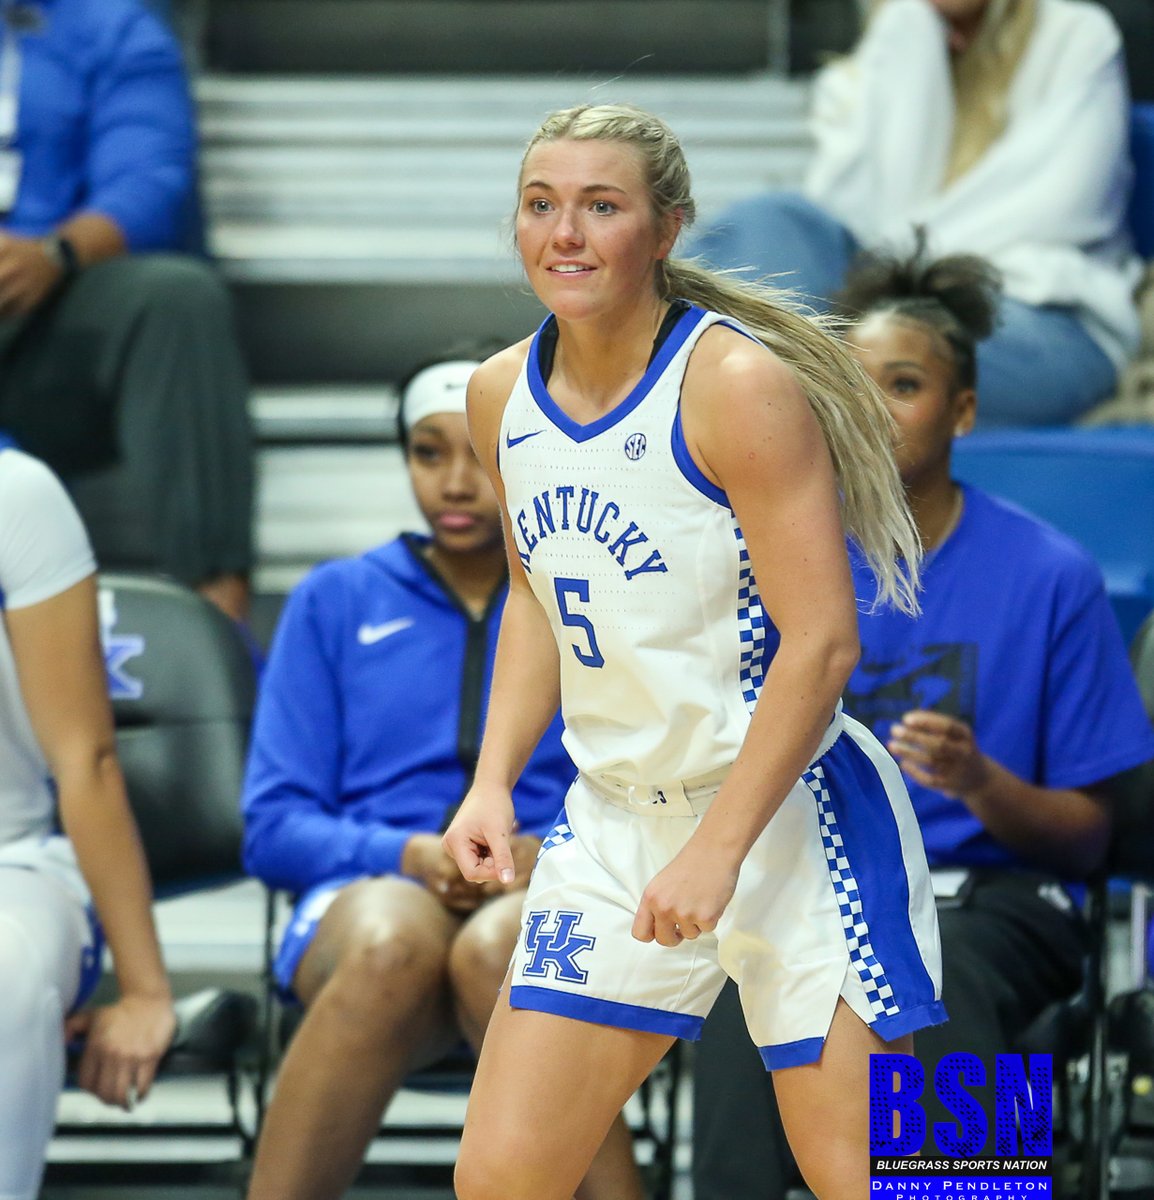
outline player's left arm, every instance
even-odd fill
[[[721,790],[681,854],[650,883],[639,911],[634,935],[672,945],[682,937],[713,928],[729,900],[744,856],[813,758],[859,653],[856,612],[834,471],[826,443],[806,397],[792,372],[766,349],[729,329],[717,328],[703,336],[687,372],[682,401],[682,420],[688,447],[701,471],[725,492],[743,532],[764,607],[780,634],[780,646],[771,664],[743,746]]]

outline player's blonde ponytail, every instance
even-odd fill
[[[831,320],[806,312],[784,292],[711,270],[697,262],[671,258],[658,264],[657,285],[662,298],[679,298],[737,319],[795,372],[820,425],[837,474],[844,525],[865,555],[879,582],[878,600],[891,602],[903,611],[915,613],[921,547],[892,452],[894,429],[884,398],[847,349],[830,331]],[[562,110],[548,117],[528,146],[561,139],[618,141],[632,146],[640,152],[656,216],[677,215],[685,228],[695,217],[688,170],[679,143],[662,120],[629,105],[597,105]]]

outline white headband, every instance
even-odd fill
[[[475,361],[459,360],[435,364],[421,371],[410,381],[402,396],[401,413],[405,428],[410,430],[421,420],[435,413],[466,413],[466,387],[473,372],[479,364]]]

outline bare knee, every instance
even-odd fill
[[[481,912],[465,925],[453,942],[448,961],[449,976],[455,995],[485,1000],[492,1005],[509,966],[518,936],[519,903],[513,912]],[[503,903],[499,899],[493,907]]]
[[[499,1133],[482,1143],[477,1137],[470,1138],[467,1126],[454,1172],[455,1193],[457,1200],[571,1200],[596,1148],[588,1147],[588,1158],[580,1167],[551,1155],[542,1155],[540,1141],[523,1131],[504,1140]]]
[[[854,1147],[854,1153],[841,1157],[836,1151],[809,1157],[797,1155],[798,1166],[806,1185],[813,1193],[817,1200],[859,1200],[866,1195],[869,1184],[868,1175],[861,1163],[861,1147]]]
[[[454,1173],[454,1187],[457,1200],[515,1200],[519,1194],[516,1185],[517,1162],[498,1159],[497,1155],[486,1153],[478,1154],[463,1150],[457,1161]]]
[[[445,984],[446,976],[446,956],[444,944],[433,934],[410,928],[399,929],[387,922],[361,927],[347,942],[332,974],[323,987],[325,1003],[344,1009],[349,1016],[378,1025],[404,1013],[413,1005],[422,1003]]]

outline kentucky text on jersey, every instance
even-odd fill
[[[649,538],[636,523],[623,517],[620,506],[611,499],[602,498],[599,491],[584,486],[564,485],[545,490],[533,497],[531,509],[528,504],[517,512],[514,524],[519,535],[518,554],[526,570],[531,570],[531,556],[536,546],[551,535],[572,529],[601,543],[623,568],[627,581],[643,573],[665,573],[668,569],[659,550],[649,548]]]

